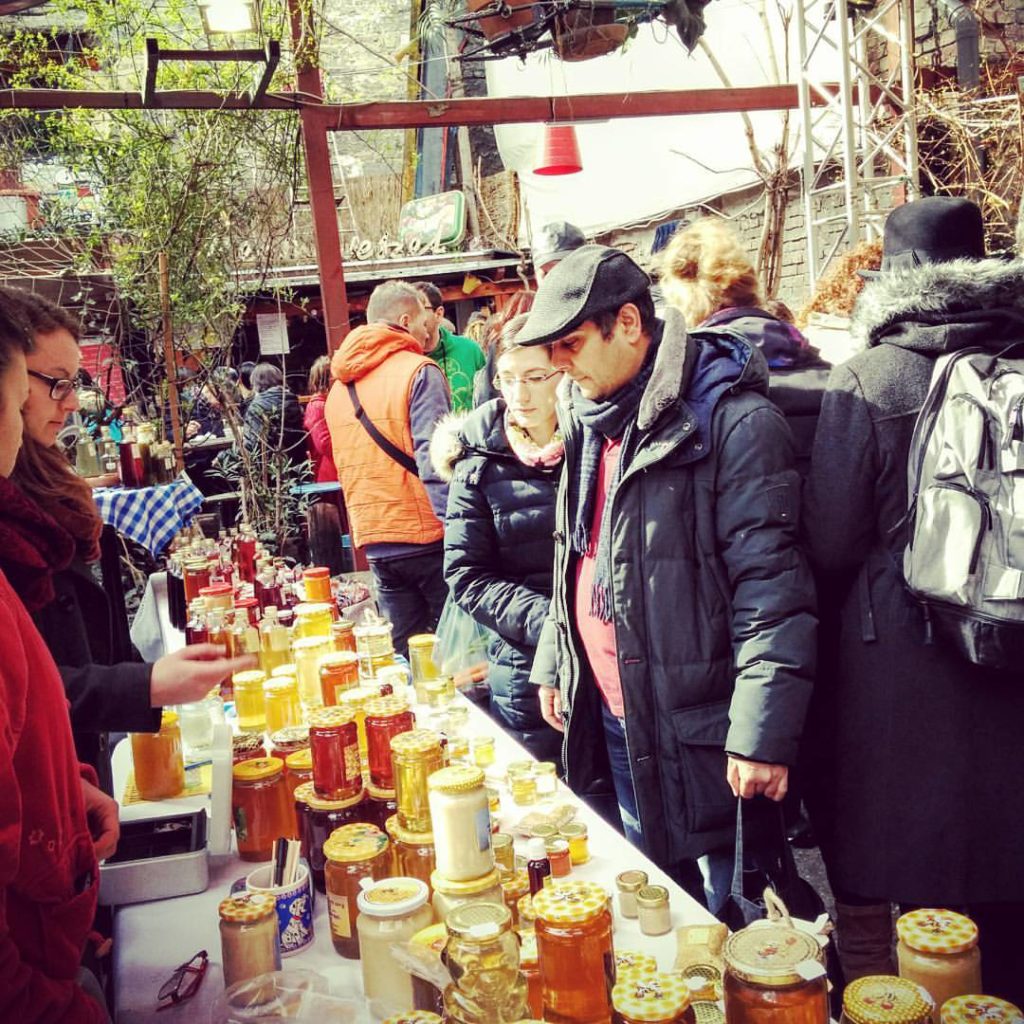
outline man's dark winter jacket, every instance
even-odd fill
[[[816,737],[831,755],[831,787],[818,798],[835,813],[816,816],[833,884],[865,897],[929,905],[1024,900],[1024,793],[1017,768],[1024,711],[1024,679],[974,667],[946,649],[925,644],[922,616],[905,593],[900,569],[906,540],[907,456],[916,418],[927,394],[936,357],[974,345],[995,351],[1024,340],[1024,263],[987,260],[921,266],[884,277],[864,288],[855,310],[852,329],[865,350],[833,370],[819,420],[803,516],[822,603],[823,633],[833,640],[824,654],[813,716],[821,721]],[[967,544],[969,539],[951,537],[948,542]]]
[[[613,615],[626,717],[626,736],[646,851],[657,863],[668,865],[732,843],[736,807],[726,782],[726,751],[748,759],[783,764],[794,763],[815,669],[816,624],[812,578],[796,544],[799,494],[790,434],[781,413],[766,399],[768,367],[757,349],[726,328],[686,334],[681,317],[670,309],[638,415],[639,441],[615,497],[611,523]],[[576,471],[581,435],[571,388],[563,415],[567,467],[558,494],[554,597],[532,676],[539,683],[561,686],[566,731],[563,752],[568,784],[582,794],[608,784],[607,756],[601,741],[600,695],[592,679],[574,626],[567,478]]]
[[[243,424],[243,437],[245,445],[250,454],[257,455],[263,448],[286,453],[290,462],[297,465],[305,463],[307,458],[306,435],[301,408],[295,395],[283,386],[276,386],[257,393],[251,399],[246,409]]]
[[[560,470],[526,466],[510,449],[504,427],[505,404],[499,397],[468,414],[452,414],[438,425],[430,449],[438,474],[450,483],[445,532],[445,576],[456,604],[493,632],[488,652],[488,677],[493,715],[540,760],[558,760],[562,737],[540,717],[537,686],[528,680],[536,646],[550,604],[554,550],[555,499]]]

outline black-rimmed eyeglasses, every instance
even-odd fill
[[[64,400],[82,385],[82,376],[78,374],[72,378],[57,378],[29,368],[28,374],[42,381],[48,385],[50,398],[55,401],[60,402]]]

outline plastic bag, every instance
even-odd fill
[[[436,630],[437,640],[434,659],[442,674],[453,676],[457,687],[464,692],[476,690],[485,682],[487,674],[487,650],[490,634],[486,628],[478,623],[449,596],[444,607]]]

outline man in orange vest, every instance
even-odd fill
[[[447,485],[437,476],[429,457],[429,440],[439,419],[450,411],[449,388],[439,367],[423,352],[432,335],[433,316],[417,290],[404,282],[388,281],[375,288],[367,306],[367,324],[349,333],[331,359],[333,382],[324,409],[355,546],[363,547],[374,575],[381,612],[393,622],[395,650],[406,655],[409,635],[434,630],[448,593],[443,574],[443,523],[447,501]]]

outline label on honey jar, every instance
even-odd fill
[[[348,908],[348,898],[343,895],[328,893],[328,910],[331,930],[333,935],[339,938],[351,938],[352,931]]]

